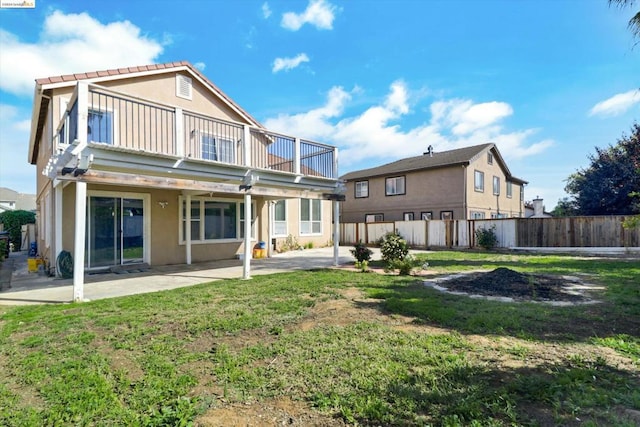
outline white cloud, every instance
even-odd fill
[[[304,12],[297,14],[293,12],[288,12],[283,15],[281,25],[284,28],[293,31],[299,30],[303,25],[307,23],[312,25],[319,29],[331,30],[333,21],[335,18],[336,7],[327,1],[323,0],[310,0],[308,5]]]
[[[267,2],[263,3],[262,7],[261,7],[263,15],[264,18],[267,19],[271,16],[272,12]]]
[[[19,192],[32,194],[36,192],[36,168],[28,163],[27,142],[30,130],[29,112],[20,110],[14,106],[6,104],[0,104],[0,129],[1,135],[0,140],[4,141],[0,148],[0,187],[7,187]]]
[[[194,67],[201,71],[204,71],[206,67],[206,64],[203,62],[196,62],[194,65]]]
[[[34,87],[34,79],[56,75],[140,65],[152,64],[163,50],[163,44],[142,34],[140,29],[129,21],[120,21],[103,24],[85,13],[77,14],[66,14],[59,11],[55,11],[45,18],[43,30],[37,43],[21,42],[15,35],[0,29],[0,64],[12,64],[0,67],[0,89],[18,95],[31,95]],[[126,46],[126,49],[116,48],[118,46]]]
[[[403,81],[399,80],[391,84],[387,95],[376,104],[355,115],[342,116],[350,101],[362,91],[358,87],[347,93],[341,86],[330,89],[324,106],[305,112],[291,115],[283,114],[264,120],[265,127],[282,133],[333,144],[340,148],[341,166],[347,166],[370,159],[386,162],[405,157],[422,154],[430,144],[438,151],[491,142],[495,142],[505,158],[513,159],[521,158],[541,153],[554,143],[548,139],[530,142],[538,130],[532,129],[504,131],[501,121],[514,113],[510,104],[498,101],[481,103],[463,99],[437,100],[429,106],[430,118],[409,129],[403,129],[402,123],[412,112],[411,100],[416,98]]]
[[[273,74],[283,70],[288,71],[297,67],[302,63],[309,62],[309,57],[305,53],[301,53],[296,56],[292,58],[276,58],[273,63],[272,70]]]
[[[598,103],[592,107],[589,113],[589,116],[616,116],[624,113],[630,109],[635,105],[640,103],[640,89],[634,89],[626,92],[617,94],[605,100]]]

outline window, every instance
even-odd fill
[[[403,212],[403,217],[404,221],[413,221],[414,219],[414,213],[412,212],[405,212],[404,214]]]
[[[433,213],[430,211],[426,211],[428,212],[421,212],[421,219],[424,220],[431,220],[433,217]]]
[[[235,148],[232,140],[222,138],[207,134],[201,134],[201,143],[202,159],[218,161],[228,163],[235,163]]]
[[[359,181],[355,182],[355,198],[364,198],[368,197],[368,181]]]
[[[493,154],[490,152],[488,152],[487,155],[487,160],[488,164],[493,164]]]
[[[471,212],[471,218],[474,219],[485,219],[485,214],[484,212],[472,211]]]
[[[476,170],[474,174],[474,187],[475,191],[483,192],[484,190],[484,173],[480,171]]]
[[[300,199],[300,212],[301,216],[300,221],[300,234],[321,234],[321,200],[317,199]]]
[[[399,177],[386,178],[386,196],[396,195],[400,195],[405,194],[405,176]]]
[[[89,108],[87,120],[87,140],[94,142],[99,142],[114,145],[113,136],[113,113],[109,111],[103,111]]]
[[[245,236],[244,231],[244,218],[245,213],[244,212],[244,208],[245,204],[240,202],[239,207],[240,211],[239,213],[240,219],[239,223],[240,233],[240,239],[244,239]],[[255,225],[256,217],[255,206],[256,205],[252,204],[251,209],[251,238],[255,240]]]
[[[453,218],[453,211],[441,211],[441,216],[440,214],[441,220],[452,220]]]
[[[493,178],[493,194],[495,195],[499,195],[500,193],[500,178],[495,176]]]
[[[187,206],[184,199],[180,198],[181,209],[180,212],[180,220],[182,224],[179,239],[182,244],[186,239],[186,227],[190,225],[191,235],[191,241],[194,243],[200,243],[220,241],[239,240],[244,238],[244,204],[234,200],[217,200],[206,198],[192,198],[190,208],[191,219],[190,224],[187,224]],[[255,205],[252,205],[252,212],[253,222],[255,225]],[[255,238],[255,226],[252,229],[252,238]]]
[[[384,221],[384,215],[382,214],[366,214],[365,217],[365,221],[366,223],[375,222],[379,222]]]
[[[508,198],[512,198],[512,183],[511,181],[507,181],[506,184],[506,195]]]
[[[507,214],[497,213],[491,213],[491,218],[494,219],[507,218]]]
[[[524,186],[520,185],[522,186],[518,186],[520,187],[520,201],[524,201]]]
[[[273,209],[273,236],[287,236],[287,223],[286,200],[279,200],[274,204]]]

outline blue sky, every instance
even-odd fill
[[[341,174],[421,153],[430,145],[438,151],[495,141],[514,176],[527,180],[525,200],[542,197],[548,210],[563,196],[566,177],[585,165],[595,148],[613,144],[640,119],[640,44],[636,45],[626,24],[638,7],[623,9],[609,6],[606,0],[435,1],[431,0],[193,1],[138,0],[94,2],[36,0],[34,9],[0,9],[0,185],[24,193],[35,193],[36,170],[26,162],[34,78],[70,73],[184,60],[190,61],[227,94],[269,129],[339,146]]]

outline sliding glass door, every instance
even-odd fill
[[[142,198],[107,197],[97,196],[90,196],[87,211],[87,250],[86,259],[88,268],[92,268],[143,262],[144,258],[144,204]]]

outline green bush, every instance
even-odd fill
[[[367,261],[371,260],[371,257],[373,252],[367,247],[365,245],[362,241],[359,241],[350,252],[355,257],[357,262],[362,263],[363,261]]]
[[[495,225],[489,228],[480,228],[475,231],[477,245],[485,249],[486,250],[490,250],[496,247],[498,242],[497,236],[495,232]]]
[[[406,241],[397,232],[388,233],[381,238],[378,242],[380,246],[382,256],[382,260],[388,264],[392,261],[397,260],[403,261],[408,254],[409,249]]]
[[[398,259],[392,260],[388,262],[386,270],[389,271],[393,271],[398,270],[398,275],[412,275],[413,271],[423,267],[423,262],[417,259],[412,255],[407,255],[404,259],[400,260]]]
[[[22,239],[21,231],[22,225],[33,223],[35,223],[35,213],[33,212],[22,210],[11,210],[0,213],[0,223],[4,224],[4,231],[9,232],[10,242],[13,242],[17,251],[21,246],[21,237]]]

